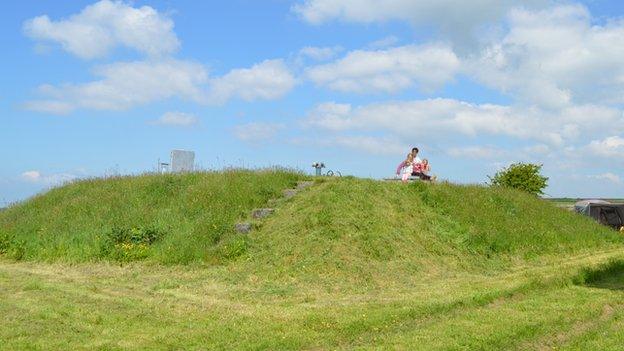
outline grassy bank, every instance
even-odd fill
[[[246,171],[212,172],[161,175],[153,174],[102,179],[83,180],[52,190],[9,208],[0,213],[0,248],[9,258],[31,260],[78,262],[101,260],[123,260],[146,259],[163,263],[182,263],[219,260],[228,253],[215,251],[216,245],[229,239],[234,233],[234,222],[248,215],[251,209],[263,205],[271,198],[281,196],[282,189],[291,187],[303,176],[289,171],[271,170],[258,172]]]
[[[621,349],[623,319],[624,236],[536,197],[503,188],[416,183],[408,185],[351,178],[322,178],[293,198],[274,202],[275,214],[254,224],[254,230],[246,236],[231,232],[234,223],[296,183],[302,176],[286,172],[236,172],[111,179],[81,182],[46,193],[0,214],[0,229],[8,239],[0,263],[0,331],[0,349],[311,349],[401,349],[446,350]],[[104,232],[119,238],[139,238],[148,251],[145,256],[119,256],[108,252]],[[19,257],[13,256],[20,241],[31,241]]]
[[[235,236],[234,222],[249,216],[251,209],[265,206],[269,199],[279,198],[283,189],[293,187],[301,175],[280,170],[260,172],[242,171],[185,174],[181,175],[149,175],[80,181],[48,192],[9,208],[0,214],[0,249],[8,258],[31,260],[81,262],[98,260],[129,261],[141,259],[163,263],[219,262],[223,255],[237,256],[233,253],[219,252],[220,244],[234,241],[248,262],[273,271],[280,266],[288,266],[290,270],[306,264],[306,270],[324,272],[337,269],[351,275],[377,265],[389,265],[401,271],[431,265],[490,266],[516,260],[531,260],[542,256],[572,253],[622,242],[621,236],[582,217],[561,210],[540,199],[517,191],[501,188],[416,183],[408,185],[350,178],[326,179],[281,207],[250,237]]]

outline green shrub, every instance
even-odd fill
[[[151,227],[144,228],[138,227],[127,228],[121,227],[113,227],[110,231],[106,233],[100,242],[100,256],[110,258],[119,261],[125,262],[144,259],[149,256],[149,247],[163,236],[163,232]]]
[[[18,261],[24,259],[26,255],[26,241],[24,240],[18,240],[14,238],[10,244],[7,254],[8,254],[8,256]]]
[[[223,258],[228,259],[234,259],[243,255],[247,252],[249,244],[249,239],[245,236],[236,236],[224,243],[220,250],[220,254]]]
[[[116,243],[126,243],[139,245],[140,244],[150,245],[159,239],[163,235],[157,229],[149,227],[147,228],[142,228],[138,227],[132,228],[126,228],[114,227],[109,234],[110,238]]]
[[[19,240],[15,237],[5,232],[0,232],[0,255],[5,255],[16,260],[21,260],[25,257],[26,251],[26,240]]]
[[[10,247],[11,242],[12,238],[6,233],[2,232],[0,232],[0,254],[6,254]]]
[[[493,177],[489,177],[492,185],[508,187],[521,190],[536,195],[541,195],[546,187],[548,178],[541,175],[540,173],[542,165],[527,163],[515,163],[496,173]]]

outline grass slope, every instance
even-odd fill
[[[111,258],[124,259],[145,258],[164,263],[187,263],[193,261],[205,261],[218,260],[223,253],[213,251],[215,244],[232,237],[235,220],[247,216],[251,209],[263,205],[271,198],[280,196],[282,189],[291,187],[303,176],[289,171],[273,170],[260,172],[244,171],[211,172],[176,175],[147,175],[85,180],[57,188],[11,207],[0,213],[0,250],[10,257],[20,259],[79,262]],[[120,248],[121,252],[111,252],[115,245],[108,242],[111,236],[125,232],[140,235],[153,232],[159,236],[158,241],[152,245],[135,245],[130,241]]]
[[[133,262],[118,264],[115,257],[96,255],[98,244],[82,252],[65,243],[65,250],[48,251],[33,243],[23,259],[62,261],[57,263],[23,262],[0,258],[0,324],[0,349],[17,349],[401,349],[450,350],[622,349],[624,318],[624,241],[620,234],[529,195],[506,189],[419,183],[407,185],[349,178],[317,180],[316,184],[290,200],[278,202],[274,215],[257,223],[253,232],[244,238],[225,231],[206,242],[189,227],[170,225],[185,221],[189,208],[174,217],[151,215],[138,224],[129,213],[125,224],[169,229],[149,247],[147,262],[196,262],[188,265],[162,265]],[[223,217],[224,229],[301,177],[296,173],[184,175],[185,185],[175,189],[183,195],[206,179],[219,179],[219,186],[205,188],[198,198],[211,196],[231,176],[232,189],[248,188],[245,196],[216,208],[235,211]],[[0,229],[12,237],[4,256],[10,256],[13,243],[24,237],[43,243],[42,236],[17,227],[43,219],[53,191],[0,214]],[[94,238],[113,225],[108,217],[91,218],[90,230],[62,232],[56,225],[60,243],[71,242],[72,232]],[[202,246],[190,250],[192,259],[163,260],[163,253],[183,258],[169,244],[189,252],[180,237]],[[57,189],[66,201],[73,202],[67,191],[75,186],[104,187],[105,180]],[[180,205],[175,203],[155,203],[145,212],[160,214]],[[125,196],[139,200],[146,186],[124,188]],[[164,177],[115,180],[162,185]],[[235,255],[218,255],[224,248],[244,241]],[[70,228],[87,221],[68,215],[62,223]],[[106,202],[111,212],[126,202]],[[60,256],[66,252],[76,252],[69,259]],[[96,259],[104,262],[68,263]],[[170,224],[160,227],[157,218]]]
[[[232,271],[269,277],[272,281],[296,278],[309,284],[323,283],[352,288],[367,285],[408,284],[420,280],[424,276],[452,276],[469,272],[490,272],[510,269],[519,264],[539,264],[556,257],[622,246],[623,236],[588,219],[558,208],[527,194],[503,188],[485,188],[480,186],[434,185],[419,183],[408,185],[357,179],[342,179],[322,183],[285,205],[254,234],[245,260],[231,265]]]

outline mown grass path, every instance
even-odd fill
[[[624,259],[623,249],[611,249],[554,260],[549,265],[517,267],[511,271],[491,276],[473,274],[437,280],[398,289],[379,288],[358,294],[312,291],[296,288],[285,291],[267,289],[248,281],[230,282],[222,278],[227,271],[226,267],[167,267],[138,264],[123,266],[96,264],[65,265],[0,261],[0,349],[349,349],[389,348],[394,349],[579,349],[621,349],[624,302],[623,290],[579,286],[569,283],[582,267],[594,267],[614,259]]]

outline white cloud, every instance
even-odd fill
[[[233,132],[235,136],[239,139],[243,141],[254,143],[268,140],[273,139],[280,130],[284,128],[282,124],[268,123],[253,122],[234,127]]]
[[[64,115],[69,113],[73,111],[75,107],[71,104],[66,102],[61,101],[49,100],[37,100],[24,103],[22,106],[24,109],[36,112],[47,113],[59,115]]]
[[[437,89],[453,79],[460,67],[460,61],[450,47],[440,44],[429,44],[427,45],[411,45],[375,51],[358,50],[350,52],[343,58],[331,63],[311,67],[306,70],[307,77],[318,85],[327,87],[337,91],[362,93],[369,92],[396,92],[417,85],[423,90],[429,91]]]
[[[522,149],[523,152],[530,155],[547,155],[551,150],[551,149],[548,145],[542,144],[538,144],[534,145],[528,146]]]
[[[557,113],[533,109],[487,104],[473,104],[456,100],[439,98],[435,99],[370,104],[354,108],[348,104],[326,103],[320,104],[312,111],[304,122],[305,125],[336,131],[358,130],[385,131],[409,137],[431,138],[456,133],[471,137],[487,135],[496,135],[509,136],[524,140],[534,140],[551,145],[560,146],[567,140],[572,140],[596,127],[596,120],[610,124],[621,121],[620,114],[607,110],[593,116],[595,120],[579,118],[575,112],[577,107]],[[604,129],[604,125],[598,127]]]
[[[455,147],[448,149],[447,154],[455,158],[482,159],[487,159],[498,158],[507,155],[507,152],[497,147],[485,146],[469,146],[465,147]]]
[[[234,69],[223,76],[210,79],[204,66],[194,62],[171,59],[151,61],[122,62],[98,66],[94,69],[94,73],[102,79],[86,83],[77,84],[73,83],[63,84],[57,86],[46,84],[39,87],[39,93],[45,98],[24,103],[25,108],[34,111],[61,114],[66,114],[77,109],[116,110],[125,110],[133,107],[171,98],[179,98],[199,103],[222,104],[233,98],[240,98],[247,101],[276,99],[283,96],[293,88],[296,81],[282,60],[268,60],[255,65],[250,68]]]
[[[323,135],[312,138],[308,137],[299,137],[291,139],[290,142],[294,144],[308,147],[312,146],[316,148],[320,147],[348,149],[355,150],[361,153],[379,155],[400,155],[407,154],[410,149],[410,145],[406,143],[402,142],[400,138],[392,136],[349,135]]]
[[[309,114],[307,119],[303,121],[303,124],[307,126],[319,127],[325,129],[336,131],[340,131],[355,128],[361,128],[361,125],[355,125],[351,118],[352,108],[351,104],[343,104],[332,102],[325,102],[317,105]]]
[[[330,103],[321,104],[309,114],[306,124],[336,131],[345,130],[386,130],[399,135],[414,137],[424,137],[452,133],[460,133],[465,135],[474,136],[481,134],[501,134],[523,138],[529,138],[536,132],[538,138],[559,142],[560,136],[549,133],[545,133],[534,127],[535,121],[514,114],[513,110],[508,107],[495,105],[476,105],[449,99],[430,99],[428,100],[381,103],[362,106],[354,109],[351,105]]]
[[[153,102],[173,98],[179,98],[199,103],[222,104],[233,98],[238,98],[248,101],[277,99],[289,92],[296,85],[296,80],[283,60],[266,60],[250,67],[233,69],[221,77],[209,77],[204,65],[190,61],[174,59],[172,55],[179,48],[179,42],[173,30],[174,25],[171,19],[148,6],[134,7],[123,1],[102,0],[86,7],[79,13],[62,20],[53,21],[47,16],[37,17],[24,22],[24,32],[35,40],[59,42],[64,49],[82,58],[94,58],[104,56],[116,47],[121,46],[135,50],[148,56],[145,60],[130,62],[118,62],[94,67],[93,74],[100,79],[84,83],[44,84],[38,88],[41,98],[25,102],[22,107],[33,111],[56,114],[67,114],[77,109],[114,110],[123,110]],[[303,52],[318,58],[331,53],[331,49],[309,48]],[[175,123],[170,120],[166,124]]]
[[[198,119],[195,115],[187,113],[174,111],[172,112],[167,112],[159,118],[153,122],[153,124],[162,125],[174,126],[185,127],[189,127],[198,124]]]
[[[337,136],[319,141],[326,146],[338,146],[356,150],[365,151],[363,152],[379,155],[395,155],[404,153],[409,149],[409,145],[401,142],[398,139],[390,137],[353,136]]]
[[[21,176],[23,180],[33,183],[42,184],[48,186],[58,185],[63,183],[68,182],[77,178],[77,176],[72,174],[66,173],[62,173],[46,175],[41,174],[38,170],[34,170],[22,172]]]
[[[39,87],[39,91],[47,99],[27,102],[25,107],[33,110],[49,112],[61,112],[66,113],[79,108],[102,110],[122,110],[151,102],[174,97],[200,102],[204,99],[204,92],[201,87],[207,80],[208,76],[203,66],[195,63],[170,59],[162,61],[148,61],[120,62],[107,65],[97,66],[93,72],[102,79],[80,84],[64,84],[59,86],[43,85]]]
[[[488,86],[510,95],[517,103],[555,110],[581,104],[624,104],[624,39],[624,20],[614,19],[603,22],[593,17],[584,5],[577,4],[542,7],[552,1],[504,1],[484,0],[474,2],[407,0],[309,0],[298,3],[292,9],[310,23],[320,23],[333,19],[367,23],[391,20],[405,20],[417,24],[429,24],[462,35],[469,35],[471,28],[484,21],[505,19],[504,25],[480,35],[482,45],[473,45],[462,39],[459,44],[472,45],[471,54],[462,56],[462,71]],[[429,62],[442,62],[441,66],[424,65],[424,69],[418,69],[419,60],[407,59],[403,71],[400,63],[392,60],[395,55],[384,55],[384,51],[366,51],[358,50],[331,64],[311,68],[308,75],[317,84],[341,91],[398,91],[414,84],[432,82],[439,86],[453,77],[458,65],[443,63],[452,61],[433,59]],[[413,71],[430,73],[440,79],[432,81],[413,76]],[[460,51],[446,46],[453,56]]]
[[[468,1],[446,0],[305,0],[293,5],[292,10],[308,23],[317,25],[334,19],[357,23],[366,23],[385,22],[395,20],[406,21],[418,26],[432,26],[443,34],[449,36],[457,45],[462,46],[474,40],[475,31],[485,24],[495,23],[511,8],[515,6],[531,7],[551,2],[547,0],[484,0]]]
[[[304,57],[308,57],[314,60],[321,61],[329,60],[334,57],[344,49],[340,46],[326,47],[318,47],[306,46],[299,51],[299,55]]]
[[[356,106],[331,102],[317,105],[302,122],[304,127],[321,129],[330,133],[325,139],[334,140],[345,134],[368,133],[390,137],[398,145],[415,143],[457,159],[488,159],[496,161],[503,165],[518,161],[544,163],[550,173],[576,171],[587,166],[588,150],[606,159],[592,160],[592,166],[604,166],[616,172],[620,165],[607,160],[624,155],[624,139],[618,136],[605,137],[587,144],[588,139],[623,128],[624,123],[620,110],[610,108],[588,105],[573,106],[557,111],[546,110],[533,107],[474,104],[451,99],[428,99],[412,101],[394,101]],[[398,146],[387,153],[398,154],[405,147]],[[369,143],[375,145],[369,149],[382,146]]]
[[[154,56],[166,55],[175,52],[179,46],[179,42],[173,30],[174,25],[171,19],[148,6],[136,8],[122,1],[115,1],[103,0],[86,7],[79,13],[58,21],[53,21],[46,15],[33,18],[26,21],[23,26],[26,34],[35,40],[57,42],[67,51],[86,60],[104,56],[117,46],[130,48],[147,55]]]
[[[587,148],[593,154],[597,156],[608,158],[615,157],[619,157],[621,158],[624,154],[624,138],[617,136],[611,136],[601,140],[595,140],[591,141]]]
[[[399,38],[395,36],[391,35],[372,42],[368,44],[368,47],[375,49],[379,49],[389,47],[396,45],[399,41]]]
[[[266,60],[249,68],[235,69],[223,76],[212,80],[208,97],[209,101],[216,103],[223,103],[232,98],[237,97],[247,101],[251,101],[261,99],[268,100],[280,98],[293,89],[296,83],[296,79],[282,60]]]
[[[617,175],[609,172],[601,174],[589,176],[589,178],[591,178],[599,180],[605,180],[616,184],[620,184],[622,182],[621,178]]]
[[[40,179],[41,179],[41,175],[39,171],[33,171],[27,171],[23,173],[22,174],[22,178],[29,181],[36,181]]]
[[[584,6],[578,4],[558,6],[539,11],[531,11],[523,9],[513,9],[508,16],[509,31],[499,40],[494,42],[485,49],[478,59],[468,61],[466,65],[468,72],[487,85],[508,93],[525,103],[556,109],[580,103],[624,103],[624,20],[614,20],[602,25],[595,23],[590,13]]]

